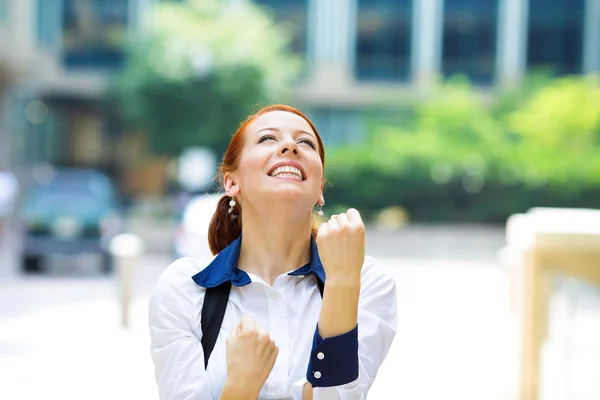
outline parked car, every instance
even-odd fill
[[[22,220],[24,237],[21,269],[26,273],[42,273],[42,259],[51,254],[70,254],[95,253],[102,257],[102,271],[109,274],[113,268],[108,246],[110,239],[123,230],[123,215],[121,206],[112,183],[106,175],[96,170],[68,168],[54,170],[48,179],[36,184],[25,199],[20,214]]]
[[[176,258],[189,256],[199,258],[207,257],[212,255],[208,243],[208,230],[211,219],[216,209],[219,200],[223,194],[207,194],[194,197],[188,202],[184,209],[174,237],[173,247]]]

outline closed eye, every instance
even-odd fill
[[[266,134],[266,135],[261,136],[258,141],[258,143],[262,143],[267,140],[274,140],[276,139],[274,135],[270,134]]]
[[[305,143],[309,145],[312,149],[316,149],[314,142],[307,138],[302,138],[297,142],[301,143]]]

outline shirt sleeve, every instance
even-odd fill
[[[296,389],[295,393],[301,393],[300,387],[309,380],[313,386],[313,400],[352,400],[365,399],[380,367],[388,353],[397,329],[397,301],[396,286],[393,277],[369,256],[363,269],[358,315],[358,323],[356,328],[342,335],[325,339],[321,338],[316,329],[306,378],[295,383]]]
[[[151,340],[150,352],[155,366],[155,377],[161,400],[212,400],[212,396],[208,376],[205,370],[203,350],[200,341],[193,329],[192,317],[194,313],[194,304],[192,296],[187,294],[187,290],[182,290],[183,276],[178,276],[177,270],[178,264],[186,261],[179,260],[167,268],[159,279],[149,301],[149,320]]]

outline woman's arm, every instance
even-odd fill
[[[193,316],[197,314],[194,306],[193,287],[188,287],[185,276],[189,275],[187,279],[192,284],[189,271],[189,260],[182,259],[176,261],[168,267],[158,280],[149,302],[149,320],[151,340],[150,350],[155,367],[155,376],[161,400],[212,400],[212,396],[208,376],[205,370],[203,350],[200,341],[193,329],[194,325]]]
[[[358,211],[350,209],[347,214],[341,214],[320,227],[317,241],[322,262],[326,272],[326,281],[319,321],[314,337],[306,378],[308,382],[303,391],[304,400],[310,398],[308,387],[312,387],[312,394],[315,399],[365,399],[379,367],[386,356],[396,331],[396,292],[394,279],[377,265],[374,259],[365,257],[365,230]]]
[[[367,257],[363,269],[358,308],[358,322],[354,329],[338,336],[324,339],[320,334],[320,325],[315,331],[315,338],[307,372],[307,378],[297,384],[305,384],[301,395],[294,398],[305,400],[365,399],[378,371],[390,348],[397,329],[397,297],[395,281],[392,276],[371,257]],[[325,308],[325,295],[329,289],[326,283],[323,306]],[[320,371],[320,378],[316,379],[314,373]],[[319,353],[323,353],[323,358],[319,359]],[[329,291],[332,296],[335,291]]]

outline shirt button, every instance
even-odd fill
[[[323,360],[325,357],[324,353],[323,352],[319,352],[317,355],[317,357],[319,360]]]
[[[277,299],[279,297],[279,293],[277,291],[273,291],[271,294],[271,297],[275,299]]]
[[[314,376],[316,379],[320,379],[322,375],[319,371],[315,371],[317,372],[314,372]]]

